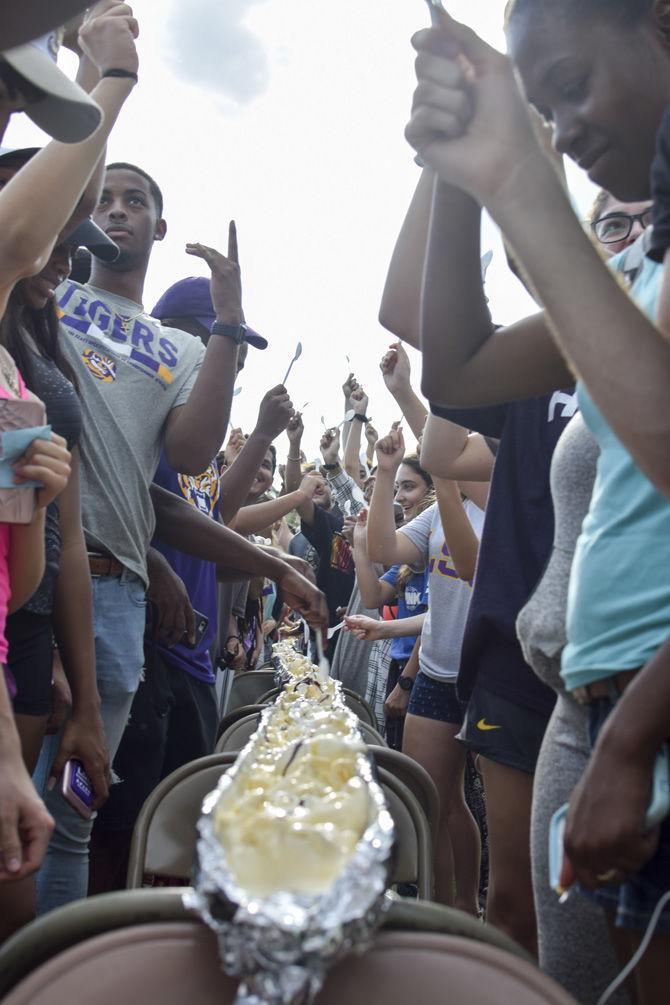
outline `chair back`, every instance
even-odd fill
[[[144,803],[135,826],[130,852],[127,880],[129,890],[141,887],[147,874],[186,881],[191,877],[197,840],[197,823],[204,797],[215,788],[222,773],[234,763],[238,752],[221,752],[193,761],[174,772],[160,783]],[[395,854],[390,883],[416,883],[420,897],[430,901],[433,894],[434,855],[432,837],[426,816],[418,800],[404,783],[379,766],[378,774],[395,826]]]
[[[251,708],[255,709],[242,717],[235,716],[232,722],[224,728],[220,735],[215,748],[215,752],[229,752],[242,750],[257,728],[260,713],[266,706],[246,706],[247,710]],[[386,747],[386,741],[376,729],[359,719],[358,724],[363,741],[366,745]]]
[[[217,753],[196,760],[178,769],[162,781],[145,801],[134,828],[130,852],[127,880],[127,887],[131,889],[141,887],[146,874],[188,880],[192,875],[197,837],[196,827],[204,797],[217,786],[220,777],[235,761],[236,753]]]
[[[383,750],[376,746],[370,752],[374,759],[377,766],[383,768],[404,784],[417,799],[427,819],[431,832],[433,849],[437,848],[437,837],[439,824],[440,806],[439,794],[434,782],[426,770],[412,758],[398,751],[391,749],[384,745]]]
[[[122,1000],[178,1005],[190,1000],[202,1005],[225,1005],[234,1001],[238,982],[221,971],[216,936],[196,920],[148,923],[87,937],[48,959],[17,984],[3,1000],[3,1005],[51,1005],[55,1002],[85,1002],[89,1005],[116,1005]],[[573,999],[528,961],[490,944],[430,931],[383,931],[378,932],[371,950],[361,956],[348,956],[329,972],[323,990],[316,996],[315,1005],[368,1005],[372,1002],[401,1005],[413,1000],[425,1005],[443,1005],[446,993],[450,1005],[499,1005],[502,1001],[520,1005],[576,1005]]]
[[[362,721],[376,728],[376,720],[373,712],[367,701],[355,692],[348,688],[342,686],[342,696],[347,707]],[[280,693],[280,689],[275,687],[267,691],[257,699],[258,703],[263,704],[271,704]]]
[[[259,703],[260,696],[274,686],[276,674],[274,666],[267,666],[257,670],[244,671],[235,675],[230,687],[224,711],[224,715],[242,706]]]

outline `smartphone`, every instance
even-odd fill
[[[198,647],[202,641],[204,636],[207,631],[209,624],[209,618],[203,614],[194,609],[195,623],[195,642],[192,644],[187,638],[186,634],[185,634],[183,643],[187,648],[194,649]]]
[[[94,798],[94,791],[89,777],[85,771],[82,763],[75,759],[70,759],[65,764],[62,781],[62,792],[64,797],[83,818],[87,820],[91,818]]]
[[[667,744],[663,744],[656,758],[653,777],[651,798],[645,819],[646,825],[649,830],[665,819],[670,812],[670,750]],[[564,853],[564,838],[568,807],[567,802],[555,812],[551,820],[549,834],[549,885],[557,892],[562,893],[560,882]]]
[[[0,399],[0,523],[30,523],[34,517],[35,505],[35,489],[41,483],[31,482],[15,484],[13,464],[25,451],[35,438],[49,439],[51,434],[50,427],[46,424],[46,414],[44,406],[39,400],[28,400]]]

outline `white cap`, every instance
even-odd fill
[[[76,143],[88,138],[98,127],[102,118],[101,109],[78,84],[68,78],[58,67],[56,63],[58,48],[56,32],[29,43],[3,52],[2,57],[11,67],[29,82],[45,92],[45,98],[26,107],[25,112],[33,122],[55,139],[67,143]]]

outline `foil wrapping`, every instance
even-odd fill
[[[235,1005],[309,1005],[323,985],[327,969],[350,952],[364,952],[369,946],[388,902],[385,896],[394,837],[393,824],[381,788],[374,777],[372,762],[364,750],[357,754],[357,773],[368,786],[370,810],[367,827],[341,872],[326,891],[315,895],[278,891],[261,898],[240,887],[227,861],[226,852],[215,833],[213,816],[219,797],[233,783],[240,765],[254,753],[254,747],[273,714],[274,706],[269,706],[262,714],[259,727],[228,773],[222,776],[217,787],[204,801],[198,826],[197,863],[193,889],[183,896],[187,907],[195,911],[217,933],[221,962],[227,973],[241,980]],[[345,708],[337,681],[334,707]],[[295,715],[299,717],[304,698],[294,702]],[[357,731],[357,719],[350,711],[352,731]],[[282,666],[280,673],[284,685],[290,677]]]

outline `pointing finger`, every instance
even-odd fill
[[[237,234],[235,221],[231,219],[229,226],[228,257],[231,260],[239,264],[238,249]]]

